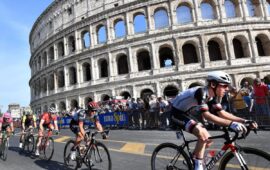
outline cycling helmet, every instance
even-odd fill
[[[222,71],[212,71],[214,72],[210,72],[207,77],[207,80],[210,81],[214,81],[219,83],[230,84],[231,84],[231,77],[226,73]]]
[[[3,118],[10,119],[11,117],[10,113],[7,112],[3,114]]]
[[[91,101],[93,102],[89,102],[88,105],[88,111],[95,111],[99,109],[99,106],[97,102]]]
[[[54,107],[50,107],[48,111],[50,113],[56,114],[55,113],[57,112],[55,108]]]

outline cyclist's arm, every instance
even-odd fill
[[[245,123],[245,119],[235,116],[234,115],[230,113],[225,111],[226,110],[222,110],[216,113],[222,118],[227,119],[232,121],[241,123]]]
[[[22,126],[22,129],[25,130],[25,124],[26,116],[23,116],[22,119],[22,124],[21,122]]]
[[[11,132],[14,132],[14,129],[13,122],[10,122]]]
[[[58,125],[57,120],[54,120],[54,124],[55,130],[57,130],[58,132],[59,128],[58,130]]]
[[[219,117],[213,114],[208,111],[202,113],[204,118],[209,121],[214,123],[215,124],[222,126],[229,126],[231,122],[230,120],[227,120]]]
[[[37,125],[36,120],[37,122],[35,115],[33,119],[34,124],[34,128],[37,128]]]
[[[83,121],[79,121],[79,127],[80,133],[84,136],[85,136],[84,123]]]

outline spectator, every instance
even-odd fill
[[[270,115],[269,110],[269,108],[267,98],[269,96],[268,87],[264,83],[263,84],[259,78],[256,78],[254,81],[253,92],[254,104],[255,110],[257,114]]]
[[[141,98],[137,98],[137,101],[139,112],[140,117],[139,115],[141,122],[140,129],[144,129],[146,126],[146,116],[145,112],[146,114],[145,110],[145,106],[144,102]]]
[[[244,100],[243,96],[247,96],[249,95],[248,92],[242,89],[241,88],[238,92],[235,86],[232,91],[232,94],[233,106],[236,112],[237,116],[243,116],[247,114],[248,112],[248,106]]]
[[[245,81],[243,84],[243,88],[242,86],[241,91],[243,91],[249,95],[244,95],[243,98],[248,107],[248,108],[250,111],[251,113],[251,96],[253,91],[253,87],[250,85],[248,81]]]
[[[156,97],[153,93],[150,97],[149,105],[150,107],[149,112],[150,116],[149,114],[150,117],[149,124],[151,128],[157,127],[155,128],[157,128],[159,124],[159,105]]]
[[[158,98],[159,110],[160,124],[161,122],[160,127],[160,128],[165,129],[167,125],[167,121],[168,115],[167,116],[169,104],[168,101],[164,100],[164,98],[163,97],[160,97]]]

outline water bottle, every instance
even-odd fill
[[[215,150],[210,150],[206,153],[208,154],[205,154],[204,161],[206,165],[208,164],[215,155],[216,150],[215,152]]]

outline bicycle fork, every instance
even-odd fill
[[[233,152],[234,156],[236,157],[240,165],[242,170],[248,170],[248,168],[246,163],[242,155],[239,151],[239,149],[238,149],[234,151]]]

